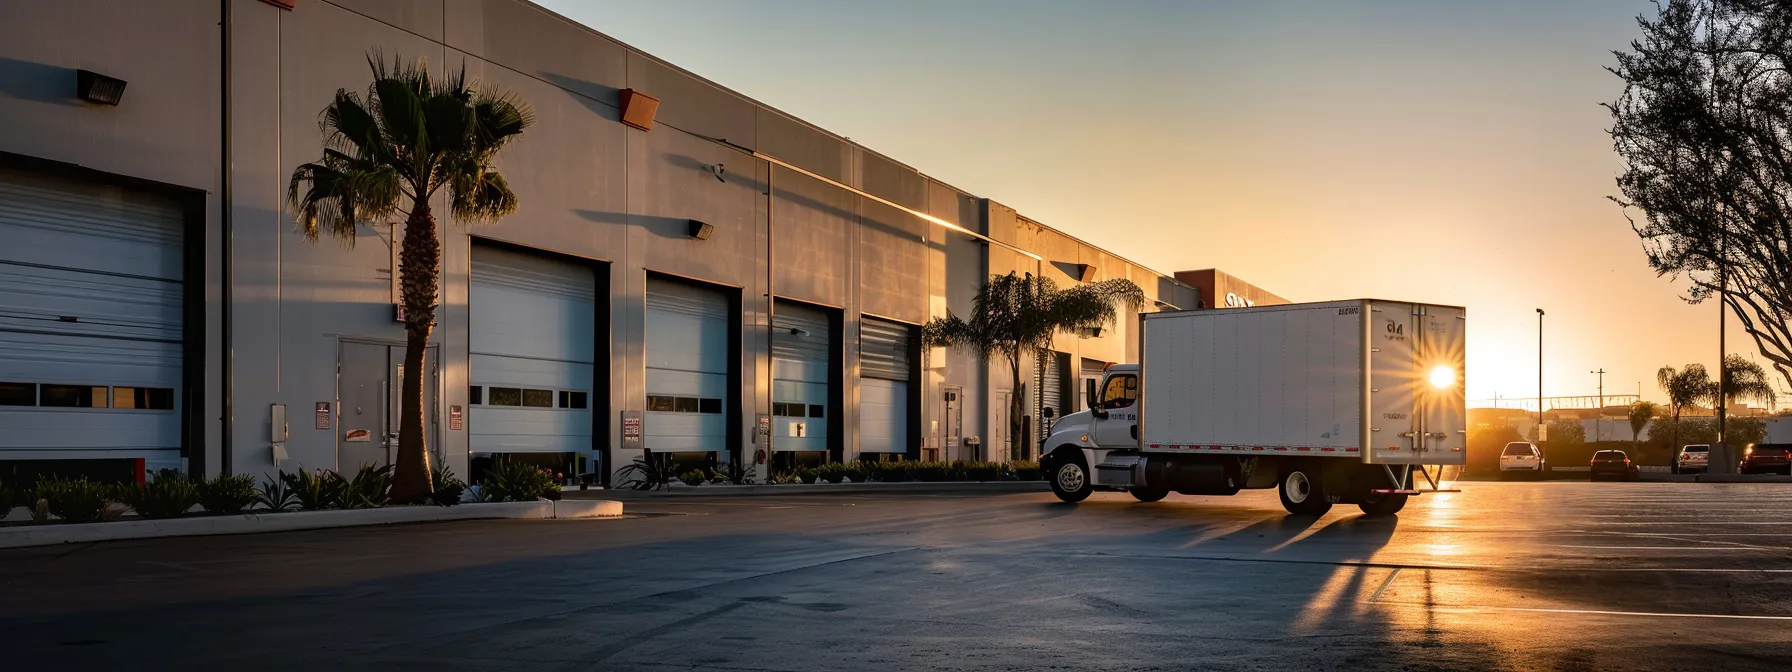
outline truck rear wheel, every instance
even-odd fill
[[[1159,501],[1167,497],[1168,491],[1163,489],[1155,489],[1134,487],[1128,490],[1139,502],[1150,503]]]
[[[1383,516],[1392,515],[1402,510],[1410,495],[1402,494],[1380,494],[1370,493],[1359,503],[1359,507],[1367,516]]]
[[[1303,466],[1283,472],[1278,492],[1282,505],[1290,514],[1320,516],[1330,511],[1331,503],[1326,499],[1317,471]]]
[[[1075,503],[1086,499],[1092,491],[1092,485],[1088,469],[1083,460],[1078,456],[1071,459],[1063,459],[1048,477],[1053,493],[1061,500],[1068,503]]]

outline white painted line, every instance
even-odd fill
[[[1401,572],[1404,568],[1396,567],[1389,575],[1369,599],[1370,604],[1376,602],[1383,593],[1391,584],[1394,580]]]
[[[1792,621],[1792,616],[1768,615],[1699,614],[1687,613],[1647,612],[1538,608],[1506,607],[1458,607],[1429,605],[1417,602],[1385,602],[1380,605],[1421,607],[1436,611],[1459,613],[1474,613],[1486,611],[1495,611],[1618,616],[1660,618],[1688,618],[1779,621]]]
[[[1777,548],[1746,546],[1697,547],[1677,546],[1611,546],[1589,545],[1546,545],[1555,548],[1591,549],[1600,550],[1643,550],[1666,551],[1749,551],[1782,550]]]

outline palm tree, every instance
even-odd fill
[[[1641,430],[1647,427],[1648,423],[1658,414],[1658,406],[1652,402],[1646,401],[1638,401],[1629,406],[1628,413],[1629,424],[1633,432],[1633,444],[1638,442]]]
[[[1703,364],[1687,364],[1683,369],[1678,370],[1670,366],[1661,367],[1657,373],[1658,385],[1667,396],[1673,425],[1671,450],[1675,451],[1679,449],[1678,433],[1680,428],[1680,416],[1683,409],[1700,401],[1712,398],[1715,388]]]
[[[405,223],[399,266],[406,353],[401,392],[399,442],[391,499],[402,504],[422,501],[431,493],[431,473],[423,426],[422,383],[425,351],[434,325],[440,273],[440,244],[430,202],[437,191],[447,186],[452,217],[464,223],[490,223],[515,211],[519,202],[492,164],[497,153],[532,123],[532,111],[512,94],[476,89],[461,70],[433,79],[424,60],[387,62],[376,52],[367,57],[374,78],[364,95],[341,89],[322,113],[320,125],[325,133],[323,158],[297,167],[291,176],[288,198],[297,213],[298,227],[312,243],[325,234],[353,246],[359,222],[386,222],[403,212]]]
[[[1764,403],[1770,407],[1777,403],[1777,394],[1769,379],[1768,375],[1760,365],[1738,354],[1731,353],[1724,358],[1724,374],[1722,400],[1726,406],[1738,400],[1752,400]],[[1713,394],[1711,399],[1714,403],[1718,401],[1717,395]]]
[[[1118,320],[1120,305],[1136,311],[1146,298],[1140,288],[1126,279],[1112,279],[1060,289],[1048,278],[1011,272],[1005,275],[993,275],[975,298],[969,321],[950,314],[930,320],[923,328],[923,343],[928,347],[956,347],[986,357],[996,353],[1007,360],[1014,386],[1020,386],[1020,359],[1026,355],[1038,356],[1048,351],[1055,333],[1106,326]],[[1010,455],[1020,455],[1023,402],[1020,394],[1010,395]]]

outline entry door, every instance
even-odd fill
[[[944,454],[948,460],[960,454],[962,445],[962,388],[957,386],[943,386],[943,411],[942,416],[944,423],[943,440]]]
[[[1000,459],[995,456],[1008,456],[1010,452],[1011,421],[1010,417],[1012,394],[1010,390],[1000,389],[994,393],[994,402],[990,409],[992,435],[990,441],[986,443],[984,459]]]
[[[379,466],[390,464],[397,453],[404,354],[404,346],[344,341],[341,345],[338,376],[337,423],[337,471],[352,472],[364,464]],[[426,443],[433,460],[440,461],[442,454],[437,426],[439,421],[436,395],[439,368],[437,347],[430,347],[426,354],[426,377],[423,382]]]

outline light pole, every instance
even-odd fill
[[[1537,307],[1539,339],[1538,362],[1538,398],[1539,404],[1537,424],[1538,428],[1537,433],[1538,440],[1542,442],[1544,435],[1544,407],[1543,384],[1543,318],[1546,311]]]
[[[1598,392],[1599,396],[1598,405],[1598,410],[1596,414],[1595,423],[1596,435],[1595,440],[1600,441],[1600,432],[1604,415],[1603,384],[1603,375],[1605,372],[1602,368],[1598,370],[1590,372],[1599,375]]]

